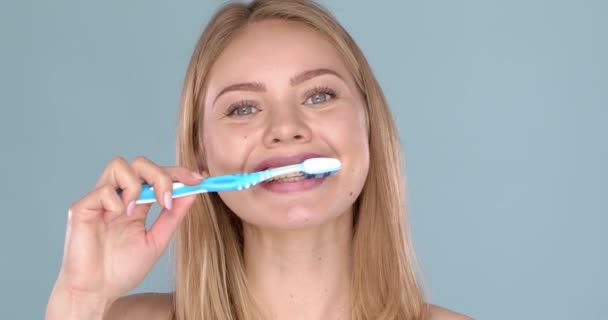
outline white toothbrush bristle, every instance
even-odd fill
[[[303,171],[308,174],[320,174],[322,173],[336,171],[340,169],[342,165],[338,159],[332,158],[311,158],[303,162]]]

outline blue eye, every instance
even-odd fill
[[[317,88],[316,88],[310,93],[308,97],[304,102],[304,104],[311,105],[313,105],[325,103],[332,99],[336,97],[336,95],[335,91],[329,88],[325,87],[319,87]]]
[[[234,116],[238,117],[247,116],[253,114],[254,114],[260,111],[255,105],[253,102],[244,100],[246,101],[241,101],[235,104],[231,105],[225,114],[227,115],[225,116]]]

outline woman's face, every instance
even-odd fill
[[[352,205],[362,190],[369,168],[369,153],[364,103],[337,50],[317,32],[303,24],[281,21],[265,21],[250,25],[231,42],[212,67],[205,98],[203,132],[208,172],[212,175],[247,172],[296,163],[315,156],[338,158],[342,163],[342,169],[328,178],[286,182],[276,182],[258,185],[244,191],[219,193],[222,200],[246,223],[265,228],[288,229],[315,226],[332,220],[343,214],[349,214]]]

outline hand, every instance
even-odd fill
[[[172,199],[170,194],[174,180],[190,185],[199,184],[203,177],[183,167],[170,167],[162,168],[143,157],[139,157],[130,164],[122,158],[114,158],[104,170],[94,189],[72,205],[69,210],[62,266],[52,296],[58,291],[63,294],[91,296],[108,304],[138,285],[163,253],[169,242],[172,235],[194,201],[195,196]],[[134,205],[144,181],[153,186],[156,198],[163,209],[148,231],[145,226],[145,219],[152,204]]]

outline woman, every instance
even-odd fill
[[[337,21],[319,6],[309,1],[261,0],[248,4],[225,5],[212,19],[197,44],[186,75],[179,120],[177,146],[178,167],[162,168],[141,156],[130,163],[119,157],[109,162],[95,189],[73,204],[69,210],[64,259],[47,308],[47,319],[426,319],[468,319],[453,312],[425,304],[415,275],[413,255],[406,226],[398,138],[384,97],[361,51]],[[236,192],[214,193],[171,200],[170,193],[172,180],[195,185],[205,176],[252,171],[295,163],[317,156],[339,158],[344,166],[337,174],[322,179],[279,181]],[[137,286],[163,252],[175,230],[176,282],[175,293],[120,296]],[[153,185],[159,204],[165,208],[148,231],[144,223],[150,205],[134,205],[143,180]]]

